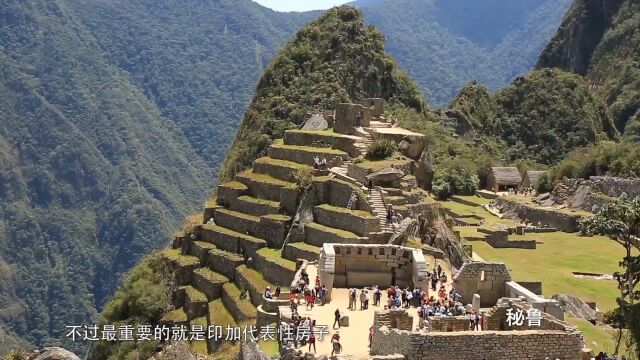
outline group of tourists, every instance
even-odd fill
[[[531,186],[527,186],[529,187],[508,188],[507,192],[509,196],[516,195],[520,195],[529,196],[533,194],[534,194],[535,189]]]
[[[292,314],[292,319],[290,323],[282,322],[280,331],[283,336],[283,341],[287,342],[296,347],[302,346],[303,347],[308,345],[308,351],[310,352],[313,347],[314,354],[316,351],[316,320],[311,319],[311,317],[302,317],[297,312]]]
[[[278,299],[280,295],[281,291],[281,288],[279,284],[277,284],[275,289],[276,290],[272,292],[271,287],[269,286],[266,287],[264,294],[264,298],[267,299]]]
[[[316,276],[314,284],[310,284],[308,274],[303,270],[302,270],[300,279],[297,284],[291,289],[290,300],[290,305],[292,312],[297,312],[297,308],[303,298],[305,299],[306,310],[312,310],[316,302],[319,301],[321,305],[325,305],[326,297],[328,291],[325,285],[321,285],[320,277]]]
[[[321,160],[317,155],[314,158],[314,169],[317,170],[326,170],[328,166],[327,160],[324,156]]]
[[[388,224],[394,224],[399,223],[402,219],[402,215],[395,210],[391,204],[390,203],[387,207],[387,212],[386,219]]]

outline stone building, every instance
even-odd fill
[[[520,173],[516,167],[492,167],[489,173],[487,178],[486,185],[487,189],[496,192],[505,190],[509,188],[516,188],[521,185],[522,179]]]

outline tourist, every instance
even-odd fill
[[[381,297],[381,292],[378,286],[376,284],[374,292],[374,306],[379,306]]]
[[[362,289],[360,295],[359,294],[360,306],[360,310],[364,310],[365,308],[365,301],[367,297],[365,291],[365,289]]]
[[[387,215],[386,217],[387,223],[392,223],[392,221],[394,217],[394,213],[393,206],[390,204],[387,208]]]
[[[268,285],[264,293],[264,298],[267,299],[272,299],[273,297],[271,290],[271,289]]]
[[[308,351],[310,352],[311,350],[312,345],[313,345],[314,353],[316,353],[316,340],[314,332],[312,327],[310,327],[310,329],[308,341],[309,349]]]
[[[335,328],[336,324],[338,325],[338,328],[340,328],[340,322],[341,314],[339,310],[340,309],[336,309],[334,313],[334,322],[332,327]]]
[[[327,290],[325,285],[322,285],[321,289],[320,290],[320,295],[321,305],[324,306],[326,301],[326,295],[328,290]]]
[[[367,186],[369,194],[371,195],[373,187],[374,186],[373,183],[372,179],[368,179]]]
[[[375,326],[371,325],[369,331],[369,343],[368,347],[370,348],[372,344],[372,340],[374,331],[374,327]]]
[[[406,302],[405,307],[408,308],[410,307],[412,299],[413,299],[413,292],[408,289],[407,289],[405,297],[406,297]]]
[[[274,294],[274,298],[278,299],[281,293],[281,288],[279,284],[276,284],[276,288]]]
[[[309,310],[309,306],[310,306],[312,310],[315,302],[315,297],[314,293],[310,290],[309,290],[307,295],[306,296],[306,309]]]
[[[333,335],[331,339],[332,346],[332,350],[331,355],[333,358],[334,354],[340,354],[342,349],[340,342],[340,336],[339,332],[335,332],[337,333]]]
[[[315,281],[315,285],[316,287],[320,287],[321,283],[320,277],[321,276],[317,275]]]
[[[323,157],[320,164],[320,167],[322,170],[326,170],[327,166],[327,159],[324,157]]]
[[[438,264],[436,274],[437,274],[437,278],[440,278],[442,273],[442,268],[440,264]]]
[[[356,290],[357,289],[353,288],[349,290],[349,310],[356,310]]]
[[[313,160],[314,160],[314,169],[319,169],[320,165],[320,160],[318,156],[316,155]]]
[[[431,287],[432,291],[436,292],[436,288],[438,281],[438,277],[434,275],[437,275],[435,274],[434,273],[431,279]]]

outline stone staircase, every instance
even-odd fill
[[[386,215],[387,217],[387,212],[383,198],[383,195],[379,188],[374,188],[368,196],[372,209],[373,213],[378,219],[380,226],[381,230],[385,232],[394,232],[393,226],[387,222]]]

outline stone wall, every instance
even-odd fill
[[[355,134],[355,127],[360,126],[360,122],[357,118],[358,111],[364,114],[364,107],[359,104],[341,103],[336,105],[336,113],[335,117],[334,130],[339,133],[346,134]]]
[[[582,360],[580,332],[547,331],[533,332],[525,332],[511,331],[507,332],[459,333],[431,333],[427,335],[412,335],[410,341],[412,346],[406,356],[411,359],[420,360],[474,360],[481,359],[504,360],[540,360],[548,357],[552,359],[559,358],[566,360]]]
[[[266,246],[266,242],[264,240],[240,234],[235,236],[232,232],[218,231],[214,231],[215,226],[206,224],[196,227],[195,231],[197,238],[216,245],[220,249],[234,253],[238,253],[242,249],[248,257],[255,257],[256,251]]]
[[[243,264],[244,262],[244,258],[236,254],[220,250],[215,249],[211,249],[207,255],[206,264],[212,269],[216,272],[221,274],[232,280],[235,278],[235,268]]]
[[[268,156],[272,158],[290,161],[311,166],[314,164],[314,157],[318,156],[326,158],[329,164],[337,157],[343,160],[349,160],[349,155],[343,151],[332,150],[328,153],[318,152],[310,148],[295,148],[273,145],[268,148]]]
[[[461,331],[465,331],[469,330],[469,324],[470,322],[468,316],[449,316],[445,317],[429,317],[429,322],[430,328],[432,332],[446,332]]]
[[[292,246],[292,245],[297,243],[288,243],[284,248],[282,253],[282,257],[286,259],[294,260],[299,259],[304,259],[310,261],[317,261],[319,254],[315,251],[311,250],[304,247]]]
[[[321,206],[314,207],[314,217],[318,223],[328,226],[352,232],[361,236],[366,236],[370,233],[379,231],[380,227],[379,220],[371,214],[363,211],[358,212],[346,211],[342,211],[338,208],[329,208]]]
[[[547,209],[524,205],[507,200],[503,198],[498,198],[492,202],[493,206],[497,208],[508,218],[518,218],[522,220],[527,220],[535,224],[539,222],[548,227],[552,227],[565,232],[575,232],[579,230],[577,222],[581,219],[581,215],[570,214],[557,210]]]
[[[243,184],[236,182],[229,183],[218,186],[217,191],[217,203],[221,205],[228,206],[236,199],[241,196],[246,195],[248,188]]]
[[[362,190],[351,183],[346,181],[334,178],[323,177],[314,179],[313,184],[313,188],[319,203],[324,203],[340,207],[346,207],[353,192],[355,191],[357,198],[354,209],[370,212],[371,210],[371,206]]]
[[[505,296],[505,284],[511,280],[511,276],[505,264],[501,263],[471,261],[464,264],[453,277],[453,286],[461,292],[462,296],[462,302],[466,304],[472,303],[473,294],[479,294],[481,299],[481,306],[485,307],[494,305],[497,300]]]
[[[335,287],[360,287],[377,285],[382,287],[386,287],[391,285],[408,286],[412,284],[422,287],[427,287],[426,281],[427,265],[421,250],[392,245],[350,244],[346,245],[340,244],[324,244],[320,256],[320,269],[321,279],[328,289]]]
[[[258,253],[254,259],[252,266],[261,273],[262,273],[265,279],[266,280],[272,283],[290,284],[293,279],[295,274],[295,270],[284,267],[279,264],[274,260],[266,258]]]
[[[597,176],[591,176],[589,179],[599,190],[608,196],[613,197],[620,197],[624,193],[625,193],[632,198],[640,196],[640,179],[629,179],[617,177]]]

